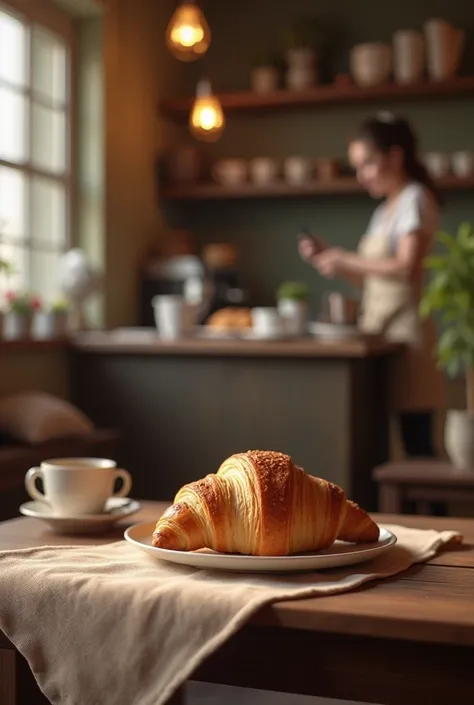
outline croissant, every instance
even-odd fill
[[[251,451],[231,456],[222,464],[217,473],[186,485],[177,494],[173,504],[158,521],[152,539],[153,546],[165,549],[190,551],[207,548],[220,552],[265,556],[282,556],[328,548],[336,539],[355,543],[375,541],[379,538],[379,529],[366,512],[353,502],[346,500],[344,491],[336,485],[308,474],[294,464],[288,455],[271,451]]]

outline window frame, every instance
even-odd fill
[[[36,176],[63,186],[66,192],[66,212],[63,251],[71,247],[74,241],[73,224],[75,220],[76,183],[75,124],[77,67],[76,62],[76,28],[71,17],[48,0],[0,0],[0,10],[10,14],[28,26],[30,30],[34,24],[61,37],[67,46],[68,54],[67,79],[67,102],[63,106],[66,123],[66,169],[64,174],[56,174],[48,170],[34,166],[31,157],[31,133],[32,127],[31,112],[33,91],[30,83],[24,88],[18,87],[18,94],[27,97],[29,102],[28,147],[27,160],[23,163],[13,162],[0,158],[0,165],[24,174],[29,178]],[[31,259],[31,252],[35,250],[41,252],[55,252],[59,254],[61,250],[48,243],[35,240],[34,246],[30,228],[32,212],[31,198],[29,199],[25,214],[28,225],[27,237],[17,244],[23,246],[29,262]],[[29,289],[30,264],[25,284]],[[32,54],[29,50],[29,70],[31,75],[31,64]],[[9,84],[0,81],[0,85],[10,88]],[[36,104],[42,104],[36,95],[35,97]],[[51,107],[51,104],[45,101],[44,105]]]

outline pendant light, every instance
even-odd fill
[[[166,32],[166,42],[169,49],[177,59],[187,62],[193,61],[200,58],[205,54],[209,47],[211,39],[211,34],[209,26],[202,12],[198,6],[195,0],[184,0],[177,9],[173,15],[168,25]]]
[[[197,86],[196,98],[191,111],[189,125],[191,133],[199,140],[211,142],[217,141],[220,137],[225,127],[225,119],[222,106],[219,100],[212,92],[211,85],[208,80],[200,80]]]

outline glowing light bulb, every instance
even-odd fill
[[[203,80],[198,83],[196,94],[196,99],[193,106],[190,117],[189,126],[191,132],[198,140],[212,142],[217,141],[220,137],[225,127],[225,119],[222,106],[219,100],[212,92],[209,81]]]
[[[180,60],[189,62],[198,59],[205,54],[209,47],[211,39],[211,33],[206,20],[202,12],[196,4],[191,0],[185,0],[176,10],[169,23],[166,33],[166,40],[169,50]]]

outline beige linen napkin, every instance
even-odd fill
[[[49,547],[0,552],[0,628],[26,658],[42,690],[54,705],[162,705],[208,655],[216,650],[263,606],[272,602],[345,592],[369,581],[394,575],[433,556],[441,546],[463,541],[457,532],[422,531],[393,526],[389,527],[398,537],[398,545],[371,562],[345,568],[309,574],[258,575],[206,572],[158,561],[123,541],[97,547]]]

